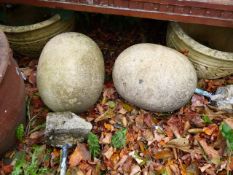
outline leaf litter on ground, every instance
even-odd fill
[[[108,175],[115,174],[134,175],[138,174],[185,175],[206,174],[204,175],[223,174],[229,174],[233,169],[233,157],[231,154],[233,147],[233,128],[232,115],[218,110],[209,104],[207,98],[194,94],[190,102],[179,110],[172,113],[153,113],[138,108],[128,103],[119,97],[114,87],[111,77],[112,68],[115,60],[121,51],[133,44],[144,41],[143,33],[148,34],[142,27],[136,28],[131,26],[131,30],[116,31],[105,26],[106,22],[99,23],[92,19],[91,26],[97,30],[85,31],[79,31],[88,35],[96,41],[102,49],[105,59],[106,79],[102,95],[96,105],[86,113],[80,114],[93,124],[93,128],[86,142],[82,143],[78,143],[76,147],[70,150],[68,158],[69,161],[67,174],[73,175],[91,175],[104,174]],[[0,174],[12,174],[16,175],[23,174],[59,174],[60,153],[59,149],[50,147],[45,144],[43,138],[44,126],[46,116],[49,111],[45,106],[39,96],[35,79],[38,60],[19,56],[17,59],[21,70],[25,76],[26,93],[28,97],[27,110],[28,122],[26,127],[18,126],[17,132],[18,143],[16,148],[6,153],[0,164]],[[233,83],[233,76],[229,76],[221,79],[213,80],[200,80],[198,84],[200,87],[210,92],[214,92],[218,87]],[[154,29],[161,34],[160,28],[164,26],[153,22]],[[154,42],[165,44],[164,39],[156,36]],[[151,27],[150,21],[147,25]],[[94,15],[93,19],[97,19]]]

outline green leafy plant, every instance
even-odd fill
[[[114,147],[118,149],[123,148],[125,146],[126,142],[126,136],[127,130],[128,129],[124,128],[120,130],[115,133],[112,137],[111,144],[112,142],[113,147]]]
[[[49,173],[49,169],[40,167],[41,165],[44,161],[46,157],[45,151],[45,147],[41,146],[37,146],[35,147],[34,147],[32,152],[30,156],[30,160],[28,163],[26,160],[26,152],[22,151],[23,152],[20,152],[16,155],[14,168],[12,172],[12,175],[23,175],[21,174],[28,175],[43,175]]]
[[[25,128],[24,130],[24,125],[23,124],[19,124],[17,128],[16,129],[16,138],[20,141],[22,141],[24,136]]]
[[[202,119],[204,122],[204,123],[208,124],[212,124],[213,123],[211,119],[206,115],[204,115],[203,114]]]
[[[16,154],[15,162],[16,160],[14,167],[13,172],[12,170],[12,175],[19,175],[23,174],[23,168],[26,162],[25,157],[25,152],[20,152]]]
[[[116,106],[115,102],[111,101],[108,101],[107,103],[109,107],[113,109],[113,108],[117,107]]]
[[[87,140],[90,153],[91,153],[92,157],[98,157],[100,153],[100,148],[99,141],[98,137],[93,133],[91,131],[88,135],[88,140]]]
[[[228,124],[223,121],[220,126],[220,130],[223,136],[226,140],[228,149],[228,165],[230,162],[230,157],[232,156],[233,144],[233,128],[228,125]],[[228,168],[227,170],[227,175],[230,175],[231,174]]]
[[[222,122],[221,126],[220,124],[220,129],[223,136],[226,140],[227,144],[229,150],[232,151],[233,149],[233,130],[229,125],[224,122]]]
[[[169,175],[169,173],[165,170],[160,174],[163,175]]]

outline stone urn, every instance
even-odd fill
[[[197,72],[198,78],[211,79],[215,79],[227,76],[233,74],[233,31],[231,28],[227,28],[211,26],[202,25],[194,24],[188,24],[172,22],[169,25],[167,33],[167,45],[181,52],[187,56],[193,64]]]
[[[31,57],[39,57],[41,51],[44,46],[48,40],[58,34],[65,32],[72,31],[74,27],[75,18],[73,12],[69,11],[37,7],[21,5],[10,5],[6,6],[2,5],[0,7],[0,29],[6,34],[12,49],[19,54]]]
[[[0,31],[0,155],[6,151],[13,147],[16,142],[16,129],[18,125],[25,122],[25,90],[24,83],[16,63],[12,56],[12,53],[10,48],[6,37],[4,33]]]

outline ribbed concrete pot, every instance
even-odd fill
[[[194,66],[197,71],[198,78],[211,79],[215,79],[227,76],[228,75],[233,74],[233,31],[232,29],[216,27],[200,25],[190,24],[183,24],[171,22],[168,28],[167,37],[167,45],[185,54],[190,59]]]
[[[58,34],[65,32],[72,31],[74,27],[75,18],[72,12],[65,11],[61,11],[61,13],[53,13],[48,9],[44,9],[28,6],[17,6],[12,9],[8,9],[1,12],[7,19],[4,24],[0,24],[0,30],[4,31],[7,36],[12,49],[22,55],[33,57],[38,57],[42,49],[48,40]],[[21,20],[22,24],[18,22]]]
[[[16,140],[16,136],[15,135],[17,126],[21,123],[25,123],[25,94],[24,83],[20,73],[19,73],[17,64],[16,63],[12,56],[12,52],[11,51],[6,37],[4,33],[0,32],[0,155],[11,148],[15,144]]]

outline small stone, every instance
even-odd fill
[[[215,101],[218,109],[221,110],[231,113],[233,113],[233,85],[226,85],[228,86],[220,87],[218,88],[216,92],[216,94],[211,97],[211,100]]]
[[[77,143],[78,142],[82,142],[86,138],[88,133],[90,132],[92,128],[92,123],[88,122],[82,118],[71,112],[56,112],[54,113],[48,113],[46,120],[46,125],[45,136],[48,144],[59,147],[65,144],[70,144],[72,145]]]

